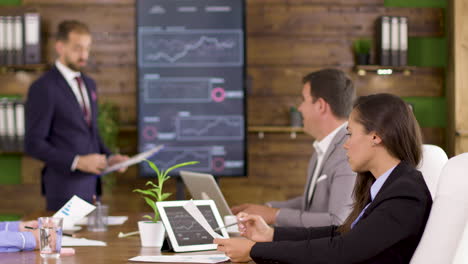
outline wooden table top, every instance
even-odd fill
[[[89,232],[85,225],[81,230],[75,233],[76,237],[84,237],[89,239],[105,241],[108,245],[104,247],[73,247],[75,250],[75,256],[61,256],[58,260],[48,259],[46,260],[41,258],[38,250],[0,254],[0,264],[91,264],[124,263],[145,263],[143,262],[131,262],[127,260],[138,255],[151,255],[172,254],[170,253],[161,253],[159,248],[148,248],[141,247],[140,236],[136,235],[124,238],[118,238],[118,232],[126,232],[138,231],[137,222],[142,219],[140,215],[119,214],[110,214],[113,215],[128,215],[129,219],[122,225],[116,226],[109,226],[107,232]],[[202,252],[180,253],[175,254],[219,254],[222,252],[214,251],[200,251]],[[35,213],[26,219],[33,219],[41,214]]]

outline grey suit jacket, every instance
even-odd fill
[[[352,193],[357,175],[351,169],[347,160],[346,152],[342,146],[346,140],[346,128],[341,128],[333,139],[325,155],[321,168],[319,168],[319,174],[313,196],[311,201],[307,201],[307,190],[313,175],[317,159],[316,153],[313,154],[309,163],[307,181],[303,195],[286,201],[278,202],[274,201],[266,204],[276,208],[280,208],[276,221],[277,226],[315,227],[319,226],[338,225],[342,224],[351,211],[352,199]]]

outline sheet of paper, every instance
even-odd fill
[[[138,154],[123,162],[115,164],[106,168],[102,173],[101,175],[104,175],[109,173],[138,163],[150,157],[161,150],[164,146],[165,145],[159,145],[147,151]]]
[[[222,238],[222,236],[215,232],[211,226],[209,224],[206,219],[191,199],[182,207],[206,230],[213,238]]]
[[[75,238],[67,236],[63,236],[62,239],[62,246],[107,246],[107,243],[102,241],[96,240],[92,240],[84,238]]]
[[[75,223],[94,210],[96,207],[75,195],[62,207],[62,208],[55,213],[53,217],[63,217],[63,229],[68,229],[68,230],[72,229]]]
[[[151,262],[180,263],[218,263],[227,261],[230,259],[226,255],[222,254],[213,254],[211,255],[169,255],[147,256],[139,256],[129,259],[129,261]]]
[[[125,223],[128,219],[128,216],[108,216],[108,221],[107,225],[111,226],[116,225],[121,225]],[[77,225],[87,225],[88,223],[88,219],[86,216],[75,223]]]

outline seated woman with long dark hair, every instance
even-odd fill
[[[376,94],[358,98],[349,119],[348,127],[349,137],[344,145],[352,169],[359,174],[353,195],[354,199],[353,210],[343,225],[312,228],[271,228],[259,216],[240,213],[238,217],[241,234],[248,239],[215,239],[214,243],[218,244],[218,250],[225,252],[234,262],[243,262],[253,260],[258,263],[380,263],[409,263],[423,233],[433,201],[421,173],[415,169],[421,158],[421,138],[419,126],[407,104],[401,98],[388,94]]]

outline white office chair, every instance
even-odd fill
[[[464,231],[457,248],[452,264],[464,264],[468,263],[468,220],[465,225],[465,227]]]
[[[422,173],[433,199],[436,190],[440,174],[444,165],[445,165],[448,160],[448,156],[446,154],[443,149],[437,146],[428,144],[424,144],[422,150],[422,159],[418,167],[420,172]]]
[[[468,219],[468,175],[466,171],[468,163],[468,152],[454,157],[449,160],[442,170],[429,218],[427,223],[421,240],[411,260],[410,264],[430,264],[451,263],[453,258],[466,223]]]

